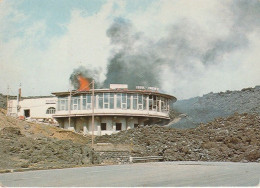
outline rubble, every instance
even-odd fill
[[[141,127],[120,132],[118,134],[106,135],[100,137],[96,137],[96,142],[106,142],[116,144],[120,143],[133,145],[132,154],[134,156],[141,156],[160,155],[164,156],[165,160],[172,161],[215,161],[252,162],[260,161],[260,119],[259,115],[246,113],[242,114],[236,113],[226,118],[219,118],[206,124],[201,124],[198,128],[182,129],[178,129],[166,127],[154,126],[149,126]]]
[[[50,125],[45,125],[19,120],[12,117],[5,116],[4,110],[1,110],[0,115],[0,154],[0,170],[4,169],[27,168],[47,168],[55,166],[57,168],[73,167],[78,166],[83,166],[100,163],[98,154],[92,150],[89,144],[91,141],[89,137],[85,137],[76,133],[70,131],[66,131]]]

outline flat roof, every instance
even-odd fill
[[[129,93],[134,94],[138,93],[150,95],[153,94],[153,95],[162,96],[166,98],[168,98],[172,100],[177,101],[177,98],[171,95],[162,93],[156,91],[146,90],[136,90],[118,89],[94,89],[95,93]],[[71,91],[72,95],[76,95],[87,94],[91,94],[92,92],[92,90],[88,91],[80,91],[75,90]],[[70,92],[68,91],[64,92],[54,92],[51,94],[58,96],[66,96],[70,95]]]

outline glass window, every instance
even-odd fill
[[[138,110],[143,110],[143,96],[140,94],[138,94]]]
[[[103,93],[98,95],[99,97],[98,102],[99,100],[98,105],[99,103],[98,107],[99,109],[103,109]]]
[[[114,93],[110,93],[110,109],[114,109]]]
[[[136,110],[137,110],[137,94],[133,94],[133,109]]]
[[[91,103],[91,96],[93,95],[88,94],[86,95],[87,99],[87,103]]]
[[[146,105],[147,95],[144,95],[143,98],[143,109],[146,110]]]
[[[80,97],[72,97],[71,102],[71,109],[74,110],[80,110]]]
[[[50,107],[46,110],[46,114],[55,114],[56,109],[54,107]]]
[[[122,95],[122,103],[126,103],[126,96],[127,96],[124,92]]]
[[[86,95],[83,95],[82,100],[82,109],[85,110],[86,110],[87,106],[87,100]]]
[[[123,93],[122,96],[122,109],[126,109],[127,107],[127,94]]]
[[[109,105],[109,93],[104,93],[104,108],[107,109],[108,109]]]
[[[121,109],[121,93],[116,95],[117,97],[117,108],[120,109]]]
[[[131,97],[132,95],[131,94],[127,94],[127,109],[131,109]]]
[[[59,98],[58,101],[58,110],[62,111],[67,110],[68,110],[68,98],[66,97],[62,97],[64,98]]]
[[[108,103],[109,99],[109,93],[104,93],[104,103]]]

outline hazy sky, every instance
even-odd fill
[[[112,1],[84,0],[0,0],[0,93],[6,93],[9,84],[11,94],[15,94],[21,82],[23,95],[48,95],[52,92],[59,91],[67,91],[70,87],[69,78],[74,68],[84,66],[90,69],[99,69],[101,81],[106,79],[107,66],[112,57],[119,51],[121,46],[111,43],[112,38],[107,35],[107,31],[116,20],[121,19],[131,23],[131,33],[141,36],[133,43],[126,41],[131,46],[130,52],[136,54],[157,54],[158,59],[164,59],[157,74],[160,75],[161,85],[160,89],[181,99],[201,95],[212,91],[216,92],[228,90],[239,90],[245,87],[253,87],[260,84],[260,1],[256,0],[239,1],[219,0],[134,0],[124,1],[116,0]],[[148,62],[146,66],[153,66]],[[119,37],[125,37],[124,33]]]

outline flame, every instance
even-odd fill
[[[82,77],[84,76],[79,75],[78,78],[80,86],[78,90],[79,91],[89,91],[90,89],[90,84],[87,78]]]

